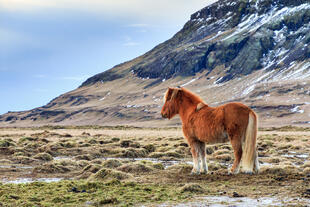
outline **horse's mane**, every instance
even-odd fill
[[[184,88],[182,88],[182,89],[184,96],[188,97],[193,103],[203,103],[205,102],[201,99],[202,98],[192,92]]]

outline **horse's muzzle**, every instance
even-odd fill
[[[162,118],[167,118],[167,115],[162,113],[161,112]]]

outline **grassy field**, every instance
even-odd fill
[[[178,205],[193,206],[217,204],[222,205],[243,205],[254,202],[259,206],[277,205],[310,206],[310,128],[300,128],[290,127],[266,129],[259,131],[258,144],[259,158],[261,165],[260,173],[256,175],[239,174],[235,175],[228,175],[228,170],[233,161],[233,154],[230,144],[208,145],[206,149],[209,169],[209,173],[205,175],[189,175],[192,167],[190,149],[184,139],[180,128],[168,128],[164,129],[150,128],[83,126],[85,127],[52,127],[30,128],[0,128],[0,206],[173,206]]]

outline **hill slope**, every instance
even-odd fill
[[[126,124],[142,126],[149,126],[175,124],[179,123],[178,118],[171,121],[163,121],[159,115],[163,94],[168,86],[182,86],[186,87],[202,96],[207,103],[214,106],[230,101],[241,101],[251,106],[260,116],[260,126],[299,124],[306,125],[310,123],[310,44],[310,1],[302,0],[295,1],[281,0],[274,1],[266,0],[239,1],[223,0],[208,6],[193,14],[190,19],[179,32],[170,39],[154,48],[145,54],[132,60],[116,66],[109,70],[89,78],[77,89],[57,97],[45,106],[28,111],[8,113],[0,116],[0,122],[1,126],[56,124],[90,124],[111,125]]]

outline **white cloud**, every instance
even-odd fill
[[[113,18],[118,17],[122,17],[143,20],[148,22],[151,20],[155,22],[164,20],[175,21],[182,21],[184,24],[184,20],[189,19],[189,15],[217,0],[159,0],[155,1],[145,0],[93,0],[89,1],[85,0],[0,0],[0,9],[4,9],[9,11],[24,12],[41,12],[47,9],[59,9],[74,10],[94,13],[98,15]]]
[[[123,43],[123,46],[136,46],[141,44],[141,43],[134,41],[133,41],[131,37],[127,35],[126,35],[124,36],[123,37],[124,41],[125,39],[125,43]]]
[[[10,30],[6,28],[1,28],[0,26],[0,44],[1,46],[12,45],[18,45],[23,42],[28,42],[32,40],[27,36],[27,35],[16,32],[12,30]]]

